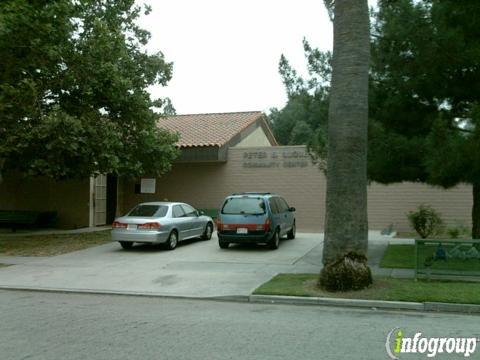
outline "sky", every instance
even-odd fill
[[[156,86],[149,89],[153,97],[169,97],[178,114],[248,111],[267,111],[273,107],[282,108],[287,100],[285,90],[278,71],[278,64],[281,54],[285,55],[292,65],[301,73],[306,71],[306,63],[301,42],[304,37],[315,47],[325,50],[332,49],[333,32],[332,26],[322,0],[204,0],[200,1],[188,0],[143,0],[152,6],[152,13],[140,19],[140,25],[153,34],[147,49],[151,52],[161,51],[168,62],[173,62],[173,76],[167,87]]]

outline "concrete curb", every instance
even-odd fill
[[[248,301],[255,303],[280,303],[284,304],[307,305],[337,306],[344,307],[353,307],[398,310],[425,311],[424,303],[391,301],[373,300],[350,299],[338,298],[312,297],[281,296],[259,295],[251,295]],[[480,311],[480,305],[479,307],[479,313]]]
[[[279,296],[271,295],[251,295],[248,302],[257,303],[272,303],[298,305],[317,305],[326,306],[355,307],[388,310],[403,310],[427,312],[446,312],[472,314],[480,314],[480,305],[468,304],[436,303],[438,302],[409,302],[395,301],[371,300],[335,298],[313,297]]]
[[[264,295],[242,295],[222,296],[204,297],[186,296],[156,293],[152,293],[128,291],[116,291],[84,289],[75,289],[53,288],[35,287],[7,286],[0,285],[0,290],[44,292],[55,293],[75,294],[98,295],[133,296],[137,297],[194,300],[214,301],[225,302],[243,302],[271,304],[305,305],[364,308],[379,310],[400,310],[424,312],[458,313],[469,314],[480,314],[480,305],[466,304],[459,304],[428,302],[421,303],[417,302],[409,302],[336,298],[288,296]]]
[[[155,293],[131,291],[102,290],[84,289],[48,288],[50,287],[28,287],[16,286],[0,285],[0,290],[13,291],[25,291],[36,292],[57,293],[70,294],[101,295],[124,296],[128,296],[152,298],[184,299],[187,300],[206,300],[215,301],[238,302],[249,302],[249,296],[244,295],[232,296],[203,297],[175,295],[169,294]]]

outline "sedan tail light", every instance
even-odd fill
[[[115,220],[112,224],[112,228],[127,228],[128,225],[125,223],[123,223],[116,221]]]
[[[140,224],[137,227],[137,229],[150,229],[148,230],[154,229],[158,229],[162,226],[157,222],[148,222],[150,223]]]

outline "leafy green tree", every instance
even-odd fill
[[[477,166],[480,162],[480,133],[478,109],[480,101],[480,28],[477,14],[480,13],[480,3],[472,1],[434,0],[415,1],[411,0],[385,1],[378,2],[378,11],[373,13],[372,40],[372,56],[370,74],[368,161],[368,176],[370,180],[386,184],[405,181],[422,182],[448,189],[460,183],[468,183],[473,185],[472,234],[473,238],[480,238],[480,170]],[[326,132],[319,126],[309,144],[310,152],[320,160],[325,158]],[[297,72],[289,71],[289,84],[301,85],[308,84],[309,80],[295,78]],[[290,116],[291,122],[300,121],[301,117]],[[295,112],[300,115],[304,109],[300,109]],[[328,95],[328,85],[325,90]]]
[[[374,31],[375,35],[372,50],[372,85],[375,95],[371,103],[371,113],[373,134],[369,152],[369,175],[376,181],[387,183],[401,181],[421,181],[447,188],[463,183],[473,184],[472,236],[480,239],[480,134],[478,105],[480,101],[480,28],[479,24],[480,2],[464,0],[426,0],[420,1],[400,0],[395,2],[380,1]]]
[[[175,147],[176,135],[157,129],[156,121],[161,111],[173,111],[169,100],[152,100],[146,88],[155,84],[165,85],[172,76],[172,64],[165,61],[162,53],[148,54],[144,48],[151,35],[135,23],[142,11],[149,12],[149,8],[142,8],[134,4],[134,0],[34,0],[5,0],[0,3],[0,115],[0,173],[14,169],[29,175],[44,175],[59,179],[88,176],[103,173],[136,176],[144,174],[159,174],[169,169],[170,163],[178,154]]]
[[[286,105],[282,110],[272,109],[269,115],[269,119],[272,126],[273,132],[280,144],[285,145],[301,145],[310,144],[314,142],[319,132],[325,133],[328,119],[328,99],[331,70],[330,64],[331,56],[331,52],[321,52],[317,49],[311,47],[309,43],[304,38],[303,45],[308,66],[309,79],[305,80],[291,67],[287,59],[282,55],[279,65],[279,71],[286,89],[288,100]]]

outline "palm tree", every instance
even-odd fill
[[[334,0],[324,0],[333,7],[334,41],[332,64],[332,77],[329,110],[328,133],[328,154],[325,235],[323,258],[324,267],[320,277],[320,285],[330,290],[360,289],[371,284],[371,274],[366,262],[368,244],[367,193],[367,137],[368,115],[368,78],[370,51],[368,0]]]

